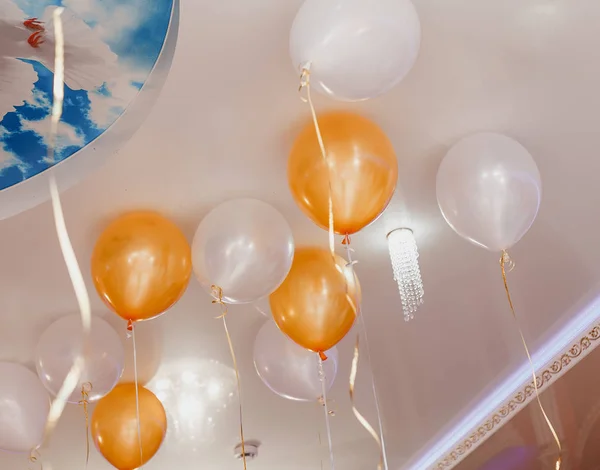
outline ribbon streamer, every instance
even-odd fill
[[[361,310],[361,307],[359,303],[357,314],[358,315],[365,343],[365,349],[369,368],[371,371],[371,384],[377,416],[380,440],[380,452],[383,462],[384,469],[388,470],[388,465],[382,419],[380,408],[378,395],[375,383],[373,368],[371,359],[371,355],[366,326]],[[347,263],[346,267],[350,269],[356,283],[356,275],[354,270],[354,266],[358,261],[352,260],[352,254],[354,250],[350,245],[351,241],[347,233],[343,242],[346,248]]]
[[[89,416],[88,412],[89,398],[89,394],[92,390],[92,383],[87,382],[82,385],[81,390],[82,399],[80,400],[79,404],[82,405],[85,417],[86,435],[86,458],[85,469],[87,469],[89,462],[90,451],[89,428]]]
[[[315,108],[312,101],[310,83],[310,64],[307,64],[302,70],[300,81],[299,92],[306,88],[307,95],[305,99],[302,95],[301,99],[309,105],[322,157],[325,163],[329,175],[328,182],[328,213],[329,248],[333,258],[335,259],[335,245],[334,222],[333,208],[332,191],[332,187],[330,175],[330,167],[320,129]]]
[[[358,369],[359,351],[359,336],[357,335],[354,351],[349,382],[349,391],[352,408],[352,410],[356,418],[378,444],[380,451],[380,458],[377,469],[382,470],[384,461],[383,449],[381,441],[377,433],[369,423],[356,408],[354,396],[355,390],[355,383]]]
[[[539,408],[556,443],[559,454],[555,463],[555,470],[560,470],[562,462],[562,457],[563,451],[560,439],[554,427],[545,410],[540,398],[535,367],[532,358],[513,304],[509,288],[506,273],[508,267],[508,272],[512,271],[515,266],[514,262],[511,258],[506,250],[503,250],[500,260],[501,271],[507,298],[512,315],[515,322],[526,354],[531,368],[533,383],[537,401]]]
[[[57,184],[54,175],[50,169],[49,185],[56,231],[62,253],[73,287],[78,303],[82,325],[83,346],[82,351],[78,354],[57,395],[51,405],[45,426],[43,443],[47,442],[63,412],[69,397],[76,388],[81,377],[89,344],[89,338],[91,327],[91,309],[89,297],[81,271],[68,234]],[[55,31],[55,58],[53,88],[53,103],[50,123],[51,127],[48,146],[48,164],[54,163],[55,147],[59,123],[62,115],[64,96],[64,38],[61,17],[64,8],[58,6],[53,13],[53,19]]]
[[[322,390],[322,402],[325,415],[326,429],[328,440],[329,449],[330,467],[331,470],[335,470],[335,465],[333,451],[332,438],[330,424],[330,415],[328,407],[327,396],[327,390],[326,379],[323,367],[323,359],[318,355],[318,372]]]
[[[134,380],[136,396],[136,410],[137,430],[138,442],[140,454],[140,465],[139,469],[143,468],[143,453],[141,431],[140,413],[139,400],[139,391],[137,363],[137,353],[135,333],[135,325],[130,319],[127,326],[128,333],[130,331],[132,340],[133,352]]]
[[[238,366],[233,345],[227,325],[226,318],[228,311],[227,305],[223,300],[223,291],[221,287],[212,284],[211,289],[213,298],[212,303],[221,305],[221,314],[218,318],[222,319],[230,351],[235,372],[237,386],[239,405],[240,435],[241,441],[242,457],[244,470],[247,470],[243,421],[242,396],[240,379]]]

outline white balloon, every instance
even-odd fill
[[[253,304],[255,309],[260,313],[266,317],[272,319],[272,314],[270,306],[270,301],[268,296],[257,301]]]
[[[492,251],[499,251],[508,249],[518,242],[530,228],[536,218],[541,200],[542,188],[540,173],[533,158],[523,146],[511,138],[496,133],[479,133],[463,139],[451,148],[441,163],[437,176],[437,200],[443,216],[455,232],[472,243]]]
[[[300,72],[304,67],[310,66],[310,84],[320,92],[342,101],[358,101],[368,99],[389,91],[407,75],[416,61],[420,47],[421,29],[418,15],[410,0],[306,0],[297,13],[290,32],[290,53],[293,65]]]
[[[15,452],[28,452],[38,447],[42,442],[45,424],[50,408],[50,400],[46,391],[33,372],[21,365],[10,363],[0,363],[0,450]]]
[[[116,331],[105,321],[97,317],[92,317],[92,326],[88,354],[86,358],[84,371],[78,385],[69,398],[69,402],[76,404],[82,399],[82,386],[87,383],[91,384],[88,401],[92,402],[98,400],[110,392],[118,382],[123,372],[125,359],[124,348],[120,338]],[[50,393],[56,396],[82,347],[82,329],[80,316],[74,315],[61,318],[49,326],[41,336],[36,349],[36,367],[39,378]]]
[[[318,354],[307,350],[296,344],[284,335],[272,320],[263,325],[255,340],[254,347],[254,362],[257,373],[265,385],[275,393],[285,398],[300,401],[315,401],[322,396],[322,384],[319,375],[318,363],[319,359]],[[336,376],[338,363],[338,349],[334,347],[325,353],[329,358],[323,362],[323,367],[327,391],[333,384]]]
[[[223,300],[228,303],[235,304],[251,303],[269,295],[283,282],[291,267],[294,251],[294,243],[291,229],[283,216],[269,204],[255,199],[236,199],[222,204],[213,209],[201,222],[196,232],[192,245],[192,260],[194,271],[201,285],[210,293],[212,285],[219,286],[223,291]]]

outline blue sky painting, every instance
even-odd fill
[[[49,167],[45,137],[49,124],[53,75],[52,71],[54,43],[52,13],[57,6],[66,7],[62,15],[65,34],[65,100],[55,158],[57,162],[69,157],[99,136],[121,115],[143,85],[158,58],[166,36],[174,0],[37,0],[0,0],[0,191],[42,172]]]

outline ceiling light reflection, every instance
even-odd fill
[[[153,391],[165,407],[169,422],[167,438],[174,445],[187,450],[196,451],[201,447],[214,443],[219,435],[221,429],[236,428],[231,425],[235,418],[235,408],[231,406],[235,398],[236,383],[234,370],[214,360],[196,359],[164,364],[147,387]]]

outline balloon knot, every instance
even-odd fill
[[[310,85],[310,64],[305,64],[307,65],[304,65],[301,72],[300,79],[299,91],[300,91],[304,88]]]
[[[34,463],[38,461],[40,457],[40,455],[37,449],[35,448],[30,451],[29,460],[32,463]]]
[[[212,301],[213,304],[217,304],[224,305],[223,296],[223,292],[222,288],[216,285],[211,285],[211,295],[212,295],[214,299]]]
[[[217,304],[221,305],[222,309],[222,314],[215,319],[221,319],[225,317],[227,313],[227,307],[223,299],[223,292],[222,288],[216,285],[211,285],[211,294],[213,297],[212,304]]]
[[[130,319],[127,324],[126,331],[127,332],[126,335],[127,339],[131,339],[133,331],[133,321]]]
[[[305,89],[309,90],[310,84],[310,64],[305,64],[302,69],[300,77],[300,83],[298,89],[299,94],[300,92],[300,98],[303,102],[307,103],[310,98],[302,96],[302,90]]]
[[[510,272],[516,267],[515,263],[512,259],[509,254],[506,250],[503,250],[502,253],[501,257],[499,261],[502,268],[502,269],[506,269],[509,273]]]
[[[28,460],[29,462],[29,467],[28,465],[29,470],[40,469],[42,469],[42,463],[40,460],[40,454],[37,448],[33,448],[30,452]]]
[[[342,242],[343,245],[348,245],[348,247],[351,243],[351,239],[348,233],[346,233]]]
[[[324,352],[323,351],[319,351],[318,353],[320,358],[322,361],[326,361],[328,358]]]
[[[82,384],[81,390],[81,394],[82,398],[79,402],[80,405],[88,405],[89,403],[89,394],[92,390],[92,384],[89,382],[87,382]]]

